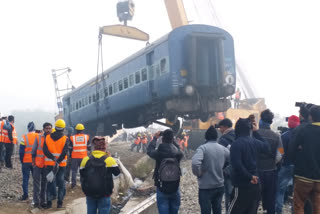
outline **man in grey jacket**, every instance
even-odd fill
[[[205,134],[206,143],[200,146],[196,151],[192,159],[192,168],[193,174],[198,177],[199,191],[199,202],[201,210],[201,214],[211,214],[211,209],[214,214],[221,214],[221,203],[224,192],[224,183],[223,168],[225,164],[229,159],[229,150],[216,142],[218,135],[216,129],[211,125]]]

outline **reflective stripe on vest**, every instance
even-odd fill
[[[32,163],[32,154],[31,156],[32,149],[36,136],[36,134],[34,133],[28,133],[27,135],[23,135],[23,137],[25,144],[25,150],[23,159],[23,163]]]
[[[71,141],[73,146],[73,150],[71,156],[73,158],[78,159],[82,159],[87,156],[87,149],[88,135],[82,134],[78,134],[71,137]]]
[[[35,162],[36,166],[40,168],[43,168],[45,164],[45,160],[44,156],[45,158],[43,151],[44,135],[38,134],[36,140],[37,138],[37,142],[38,144],[36,153]]]
[[[56,141],[53,140],[50,135],[47,135],[46,138],[46,145],[48,149],[49,152],[57,159],[59,158],[65,146],[67,138],[66,136],[61,137],[61,138]],[[45,165],[48,166],[53,166],[55,165],[55,161],[47,157],[45,157]],[[64,159],[60,162],[59,166],[64,167],[66,166],[67,159],[67,155],[65,155]]]
[[[3,131],[4,121],[1,121],[0,130],[0,142],[3,142]]]

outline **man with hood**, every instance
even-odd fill
[[[257,162],[257,158],[259,153],[263,151],[269,151],[269,146],[261,137],[257,132],[258,128],[255,122],[251,122],[249,118],[245,119],[240,118],[237,122],[235,128],[236,139],[233,143],[230,150],[230,158],[232,169],[232,175],[231,177],[234,188],[231,195],[231,201],[229,207],[228,214],[256,214],[258,207],[258,203],[260,196],[260,188],[258,175]],[[251,137],[251,132],[253,137]]]
[[[20,159],[22,166],[23,184],[22,182],[23,193],[22,197],[19,199],[23,200],[27,200],[28,198],[28,186],[29,182],[30,172],[33,173],[32,158],[31,153],[34,142],[36,137],[35,130],[35,126],[34,122],[29,122],[27,127],[28,131],[28,134],[22,136],[20,143],[19,154]]]
[[[266,210],[268,214],[275,214],[275,208],[277,176],[277,168],[276,164],[280,162],[283,151],[283,147],[281,138],[279,134],[273,131],[272,131],[270,127],[273,121],[274,115],[268,108],[262,112],[260,116],[259,127],[260,128],[258,132],[265,141],[269,144],[271,149],[269,153],[263,152],[259,152],[258,165],[259,179],[261,183],[261,190],[262,202],[263,210]]]
[[[64,134],[65,125],[65,121],[61,119],[58,119],[55,124],[55,132],[50,134],[46,136],[46,139],[43,147],[43,151],[45,156],[45,163],[47,175],[52,172],[54,173],[55,177],[52,181],[48,181],[47,188],[47,208],[52,208],[52,201],[54,197],[54,193],[57,186],[58,188],[58,195],[57,208],[62,208],[63,202],[64,197],[66,192],[65,187],[64,177],[66,169],[67,159],[68,144],[67,143],[68,138]]]

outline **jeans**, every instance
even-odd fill
[[[5,159],[5,154],[6,150],[5,152],[5,147],[4,143],[0,142],[0,162],[3,163],[4,163]]]
[[[180,205],[180,192],[178,189],[177,192],[169,194],[163,193],[158,189],[157,190],[157,203],[159,214],[178,214],[179,209]]]
[[[45,168],[40,168],[36,166],[33,169],[33,199],[35,204],[46,204],[46,187],[47,183],[46,176]]]
[[[71,161],[72,178],[72,187],[76,186],[76,179],[77,173],[81,163],[82,159],[76,158],[72,158]]]
[[[111,205],[111,201],[110,197],[105,197],[98,199],[96,199],[88,196],[86,197],[87,207],[87,214],[96,214],[98,210],[98,214],[109,214],[110,212]]]
[[[221,205],[222,199],[224,192],[224,187],[218,187],[220,188],[208,189],[199,189],[199,202],[201,210],[201,214],[211,214],[211,209],[213,214],[221,214],[222,209]]]
[[[272,170],[268,171],[259,171],[259,179],[261,183],[261,190],[262,204],[263,210],[267,210],[267,214],[274,214],[275,212],[276,191],[277,175],[277,171],[275,170]]]
[[[62,202],[64,198],[66,192],[65,185],[64,175],[66,170],[66,167],[59,167],[58,171],[53,182],[47,182],[47,198],[48,202],[54,200],[56,189],[58,186],[58,203],[62,204]],[[46,175],[47,175],[53,170],[53,166],[47,166],[46,171]]]
[[[295,178],[294,185],[294,213],[297,214],[305,214],[304,209],[305,203],[309,197],[311,200],[313,213],[316,214],[320,214],[320,205],[319,207],[320,201],[320,182],[306,182]]]
[[[29,182],[30,172],[33,173],[33,168],[32,163],[22,163],[22,167],[23,183],[22,181],[23,195],[27,197],[28,197],[28,186]]]
[[[277,188],[276,197],[276,213],[282,213],[282,211],[284,200],[284,196],[287,189],[289,183],[292,178],[293,180],[293,174],[294,166],[292,165],[288,165],[290,166],[282,166],[278,174]]]
[[[14,144],[10,143],[4,143],[5,149],[5,166],[8,168],[12,168],[12,164],[11,157],[13,152],[14,146]]]

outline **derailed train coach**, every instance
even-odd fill
[[[64,118],[68,126],[74,127],[78,122],[85,125],[88,133],[93,135],[97,134],[112,135],[121,127],[129,128],[147,125],[158,119],[165,118],[174,123],[177,117],[182,117],[188,119],[200,119],[205,122],[213,113],[225,111],[232,105],[228,97],[235,93],[236,76],[235,69],[234,44],[232,36],[224,30],[216,27],[205,25],[186,25],[172,31],[168,34],[95,77],[64,96],[63,101]]]

